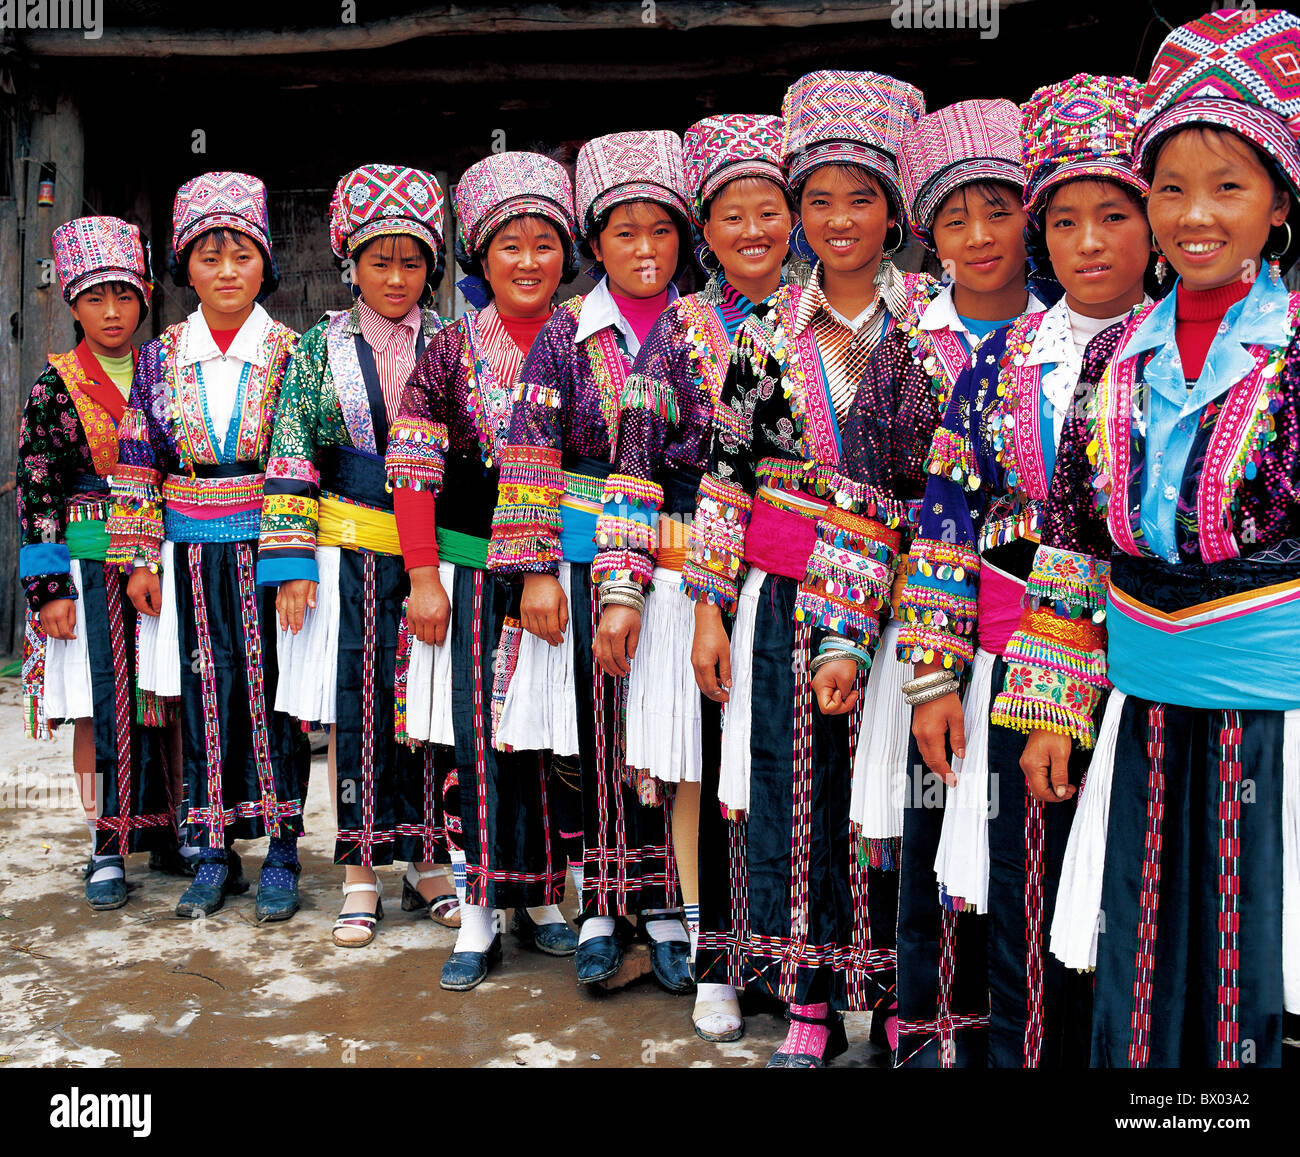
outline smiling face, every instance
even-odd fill
[[[1145,211],[1137,192],[1116,182],[1083,178],[1064,183],[1051,192],[1043,217],[1045,238],[1056,277],[1065,290],[1069,307],[1086,316],[1114,317],[1142,300],[1144,276],[1151,253]]]
[[[1148,217],[1156,242],[1190,290],[1218,288],[1244,276],[1253,278],[1258,272],[1270,228],[1284,223],[1291,204],[1289,192],[1276,186],[1270,172],[1250,146],[1237,134],[1197,126],[1175,133],[1159,148],[1148,201]]]
[[[72,315],[82,328],[88,346],[95,354],[110,357],[123,356],[130,348],[131,338],[139,324],[142,310],[140,296],[134,288],[123,283],[103,283],[91,287],[77,296],[71,304]]]
[[[429,273],[426,251],[412,236],[402,235],[378,237],[364,245],[354,256],[355,282],[366,305],[382,316],[395,321],[400,320],[418,303]]]
[[[676,270],[680,246],[678,226],[667,208],[655,202],[637,201],[617,205],[611,210],[607,224],[590,242],[591,254],[604,266],[611,291],[630,298],[649,298],[665,291]]]
[[[548,316],[564,269],[564,250],[557,228],[545,218],[530,215],[512,218],[499,228],[490,240],[482,259],[484,276],[490,286],[497,309],[506,316],[522,320]]]
[[[188,279],[199,298],[206,318],[214,328],[227,329],[239,327],[251,313],[263,281],[264,265],[262,254],[250,237],[230,230],[217,230],[201,236],[192,246],[187,263]]]
[[[859,166],[825,165],[813,171],[805,182],[800,193],[799,208],[805,234],[815,253],[826,269],[835,274],[846,275],[875,269],[882,255],[884,239],[897,220],[883,187],[869,171]]]
[[[779,281],[781,268],[788,252],[788,238],[793,225],[793,218],[781,188],[772,181],[759,177],[742,177],[727,183],[712,197],[706,208],[707,217],[702,230],[706,242],[717,257],[729,282],[753,301],[767,295],[762,289],[755,289],[761,296],[757,298],[745,288],[757,286],[774,288]]]
[[[979,183],[959,187],[946,197],[936,213],[932,229],[935,247],[944,269],[958,285],[972,294],[997,294],[1017,284],[1024,285],[1026,250],[1023,237],[1026,216],[1019,195],[1007,186]]]

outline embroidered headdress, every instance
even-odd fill
[[[706,117],[689,127],[683,137],[683,153],[685,180],[691,196],[696,222],[700,222],[704,203],[724,184],[740,177],[763,177],[784,188],[786,183],[781,164],[782,120],[770,115],[730,114]]]
[[[472,257],[483,247],[500,226],[513,217],[524,215],[540,215],[553,222],[571,243],[575,234],[572,183],[565,168],[550,157],[537,152],[515,151],[491,154],[469,167],[452,190],[462,255]]]
[[[346,258],[374,237],[403,234],[420,239],[436,254],[441,251],[443,239],[443,195],[435,177],[430,173],[404,166],[372,164],[359,167],[340,179],[334,191],[330,209],[330,234],[332,251],[340,258]]]
[[[691,219],[690,197],[683,168],[682,138],[666,130],[615,133],[590,140],[579,150],[575,173],[575,196],[579,230],[585,237],[590,234],[600,216],[615,206],[632,201],[652,201],[676,210],[687,220]]]
[[[94,286],[108,282],[123,282],[139,290],[146,308],[150,301],[152,280],[141,232],[137,226],[113,216],[93,216],[73,219],[55,229],[52,238],[55,267],[65,301],[72,302],[77,295]]]

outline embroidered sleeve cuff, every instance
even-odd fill
[[[592,565],[592,580],[598,582],[617,577],[634,578],[646,585],[650,581],[656,557],[659,513],[663,500],[662,487],[657,483],[625,474],[611,474],[605,483],[602,497],[603,509],[598,519],[595,540],[598,550]]]
[[[815,543],[804,580],[796,597],[795,619],[810,622],[871,647],[878,641],[882,608],[887,604],[893,580],[893,569],[900,542],[899,533],[873,518],[834,506],[817,523]]]
[[[687,557],[682,574],[682,589],[692,600],[716,603],[726,610],[734,612],[738,598],[738,576],[744,560],[745,537],[752,510],[752,498],[738,485],[712,473],[705,475],[701,483]]]
[[[978,554],[971,549],[931,539],[918,538],[913,543],[903,564],[907,572],[906,583],[899,604],[901,622],[896,656],[903,662],[941,662],[959,673],[973,660],[976,607],[980,561]]]
[[[1069,735],[1085,749],[1093,748],[1096,736],[1092,715],[1102,695],[1102,689],[1056,670],[1045,669],[1032,663],[1018,662],[1008,659],[1005,688],[997,695],[991,714],[991,722],[1024,733],[1034,730],[1047,730]]]
[[[1094,622],[1090,615],[1073,618],[1063,617],[1047,607],[1028,607],[1022,614],[1019,628],[1009,641],[1004,653],[1007,662],[1028,663],[1103,688],[1107,686],[1106,633],[1104,623]]]
[[[442,485],[446,452],[449,442],[448,428],[445,423],[409,417],[400,417],[391,428],[388,447],[385,456],[385,467],[390,486],[394,488],[405,487],[438,491]]]
[[[256,571],[256,581],[258,585],[277,586],[288,581],[303,580],[319,582],[319,571],[314,557],[264,557],[260,548]]]
[[[1090,556],[1040,545],[1036,552],[1033,567],[1026,586],[1026,599],[1035,603],[1050,602],[1059,615],[1072,618],[1092,614],[1104,609],[1110,570],[1110,562]]]
[[[873,519],[891,529],[915,527],[919,516],[920,505],[919,501],[903,501],[886,494],[874,485],[856,481],[830,468],[818,467],[810,480],[816,493],[830,500],[839,508]]]
[[[163,532],[163,524],[159,486],[160,475],[156,469],[118,462],[109,480],[112,490],[112,500],[106,528],[110,540],[106,561],[126,571],[134,569],[137,559],[142,559],[145,565],[154,570],[159,567]]]
[[[46,603],[61,599],[77,599],[77,592],[69,572],[43,574],[30,577],[24,582],[27,605],[35,615]]]
[[[557,447],[506,446],[501,463],[498,503],[494,512],[487,561],[488,569],[500,573],[556,573],[562,554],[560,539],[562,524],[559,506],[565,483],[560,451]]]

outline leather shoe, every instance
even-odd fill
[[[677,941],[658,941],[650,939],[649,948],[652,967],[655,978],[666,991],[675,994],[691,993],[695,988],[691,967],[689,942]]]
[[[298,885],[298,877],[301,872],[301,864],[276,861],[264,861],[263,872],[268,868],[287,870],[293,874],[293,885],[288,888],[268,885],[260,880],[256,897],[255,914],[258,923],[286,921],[299,910]]]
[[[220,887],[192,882],[182,895],[175,910],[176,916],[183,918],[195,918],[212,915],[221,908],[227,895],[242,894],[248,890],[251,884],[242,875],[242,861],[237,853],[230,850],[227,854],[227,874]]]
[[[164,848],[151,850],[148,865],[149,870],[162,872],[173,876],[193,878],[197,871],[198,857],[187,857],[182,855],[174,844]]]
[[[548,955],[561,957],[574,955],[578,945],[578,934],[565,922],[538,925],[530,916],[525,908],[515,908],[511,930],[519,939],[522,945],[534,948],[538,951]]]
[[[497,933],[486,952],[453,951],[443,966],[440,979],[440,988],[451,991],[467,991],[476,987],[487,977],[491,965],[499,963],[502,957],[501,937]]]
[[[96,870],[115,867],[124,871],[124,859],[120,856],[104,857],[97,866],[92,859],[83,871],[85,899],[90,908],[94,910],[114,910],[127,904],[127,889],[124,875],[95,883],[91,883],[91,877]]]

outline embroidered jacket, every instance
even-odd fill
[[[35,614],[48,601],[78,597],[70,575],[70,555],[66,539],[68,522],[106,517],[110,477],[118,458],[118,422],[125,410],[125,401],[84,342],[71,352],[52,356],[36,382],[25,405],[19,434],[16,485],[21,538],[19,568],[29,609]]]
[[[252,356],[243,363],[230,423],[220,440],[215,433],[204,390],[201,363],[190,359],[195,317],[170,327],[140,350],[128,409],[119,426],[119,462],[112,475],[112,509],[108,522],[110,541],[108,561],[129,570],[138,559],[156,569],[160,560],[164,506],[174,503],[191,507],[227,506],[238,513],[230,515],[249,539],[258,536],[263,475],[267,465],[273,420],[281,386],[298,336],[257,306],[234,340],[238,345],[247,341]],[[196,467],[246,465],[248,472],[237,478],[197,478]],[[192,527],[197,540],[203,529]]]
[[[716,274],[699,293],[680,298],[662,313],[637,356],[622,391],[615,467],[605,484],[596,536],[598,551],[591,567],[594,582],[614,577],[636,578],[645,586],[650,582],[663,536],[657,524],[665,499],[662,481],[665,470],[700,476],[708,464],[714,413],[726,374],[733,334],[755,306]]]
[[[1174,332],[1176,291],[1095,338],[1089,346],[1081,382],[1093,384],[1087,405],[1074,408],[1063,433],[1020,628],[1005,652],[1009,664],[1006,687],[996,700],[993,719],[1020,730],[1045,729],[1068,733],[1088,748],[1095,741],[1091,712],[1107,683],[1105,605],[1111,561],[1122,554],[1153,559],[1175,572],[1180,563],[1207,563],[1266,555],[1300,532],[1300,343],[1296,340],[1300,298],[1261,276],[1247,297],[1229,310],[1211,346],[1200,378],[1189,388],[1182,374]]]
[[[501,574],[556,573],[562,558],[560,500],[566,488],[565,460],[577,455],[610,463],[618,434],[620,405],[632,360],[616,327],[610,324],[579,342],[575,341],[584,299],[574,298],[561,304],[540,332],[527,357],[514,393],[507,443],[501,458],[500,486],[488,553],[488,568]],[[570,491],[592,506],[600,501],[600,487],[570,473],[567,479]]]
[[[321,483],[320,454],[329,447],[344,447],[372,455],[380,454],[388,437],[376,438],[373,410],[355,343],[362,331],[356,306],[347,311],[329,312],[301,337],[287,368],[278,403],[266,472],[259,543],[258,576],[260,582],[318,578],[315,556]],[[431,310],[421,310],[421,326],[426,342],[447,324]]]
[[[870,633],[889,590],[889,578],[898,541],[886,512],[862,503],[841,470],[839,422],[832,406],[827,369],[807,314],[799,309],[807,289],[787,284],[754,309],[737,334],[720,400],[715,410],[710,464],[700,487],[689,556],[683,570],[682,589],[694,600],[715,602],[728,611],[736,608],[741,567],[755,552],[748,535],[756,501],[817,518],[810,569],[820,556],[838,557],[850,543],[868,559],[855,578],[856,608],[863,634]],[[907,278],[905,292],[913,293],[917,279]],[[807,613],[798,602],[796,615]]]
[[[978,636],[977,603],[984,552],[1028,537],[1036,541],[1054,465],[1057,438],[1074,400],[1078,362],[1068,308],[1064,299],[1046,311],[1031,311],[986,338],[976,352],[973,366],[962,373],[933,441],[926,465],[928,476],[917,533],[904,564],[908,578],[902,595],[898,658],[905,662],[940,662],[960,673],[973,658]]]

